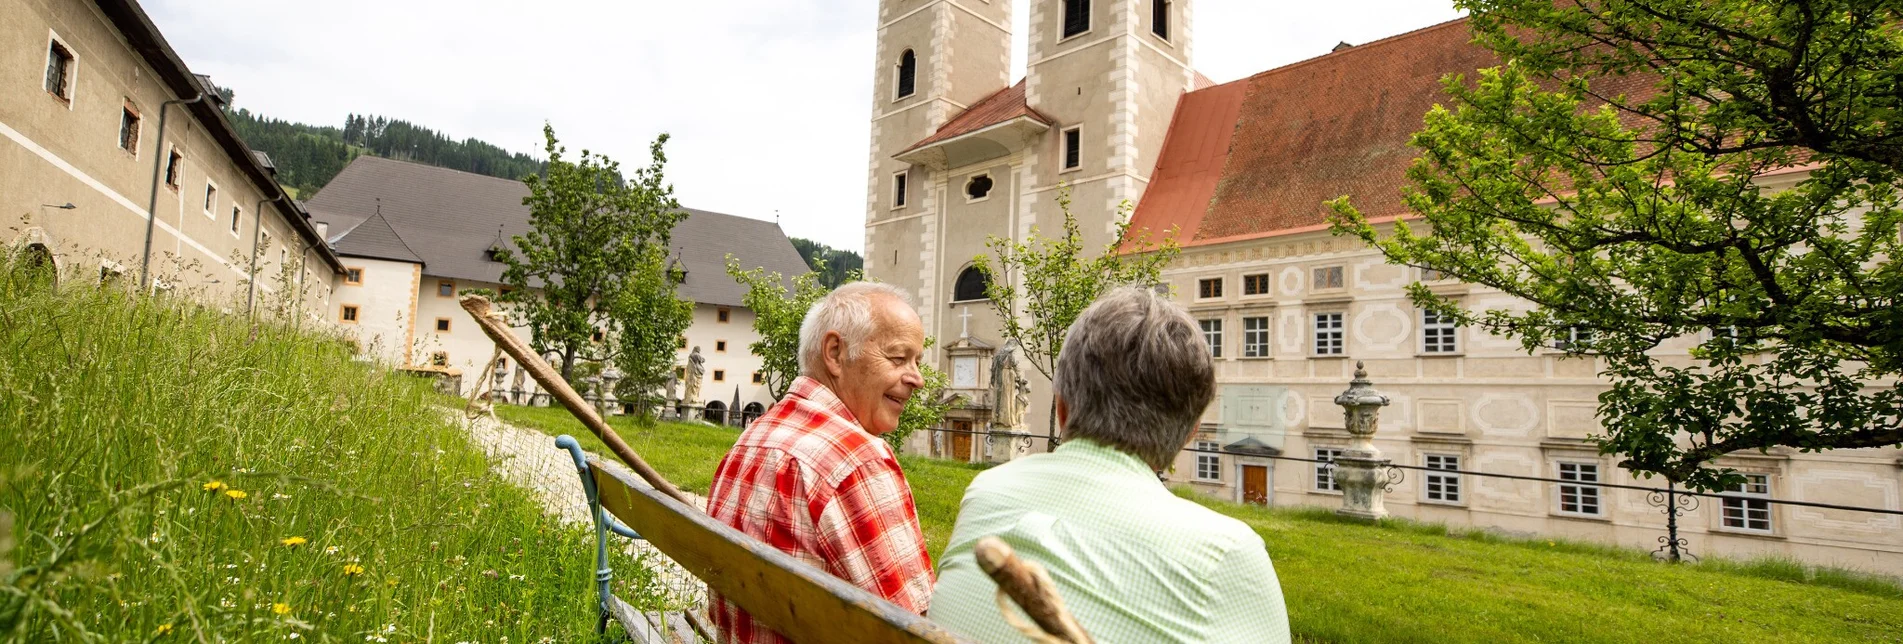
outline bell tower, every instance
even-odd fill
[[[906,289],[922,304],[933,299],[931,274],[938,259],[934,245],[943,196],[935,193],[936,182],[926,168],[893,159],[894,155],[935,133],[940,127],[978,101],[1004,88],[1010,80],[1012,0],[880,0],[874,70],[865,241],[865,271],[869,277]],[[918,307],[929,329],[936,310],[929,306]]]

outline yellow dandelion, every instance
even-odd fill
[[[169,634],[173,631],[173,624],[169,623],[165,623],[157,627],[155,635],[161,636]]]
[[[291,613],[291,607],[286,603],[274,603],[272,606],[272,613],[279,615],[285,615]]]
[[[233,500],[241,500],[249,496],[244,491],[236,489],[229,489],[224,492],[225,496]]]
[[[226,488],[227,486],[224,482],[217,480],[212,480],[201,485],[201,489],[208,492],[215,492]]]
[[[343,566],[343,576],[355,576],[360,575],[365,571],[361,565],[354,563],[349,563]]]
[[[293,547],[305,544],[307,541],[303,536],[293,536],[287,538],[281,539],[280,542],[283,546],[289,547]]]
[[[395,588],[399,583],[399,579],[392,577],[386,579],[386,583],[389,588]]]

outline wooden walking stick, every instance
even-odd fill
[[[979,565],[999,586],[998,604],[1006,621],[1033,640],[1053,644],[1095,644],[1090,636],[1067,610],[1048,573],[1037,563],[1018,558],[1012,548],[1002,540],[994,536],[981,539],[975,544],[974,553]],[[1036,623],[1035,627],[1023,623],[1004,600],[1007,595]]]
[[[500,349],[517,360],[517,364],[587,427],[641,478],[660,491],[690,507],[699,506],[647,463],[626,444],[582,397],[544,360],[513,334],[499,316],[493,317],[493,305],[487,298],[479,295],[463,295],[460,299],[461,306],[474,317],[480,327]]]

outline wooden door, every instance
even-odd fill
[[[1268,486],[1267,467],[1255,465],[1244,465],[1241,467],[1242,473],[1243,499],[1245,503],[1268,505]]]
[[[972,461],[972,444],[971,423],[967,421],[953,421],[951,437],[951,458],[965,462]]]

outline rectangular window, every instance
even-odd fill
[[[1199,280],[1198,287],[1198,298],[1205,299],[1222,297],[1223,293],[1223,282],[1222,278],[1210,278]]]
[[[119,135],[119,147],[136,155],[140,137],[141,118],[139,112],[131,102],[127,101],[122,108],[122,114],[121,127]]]
[[[900,208],[905,206],[907,202],[907,182],[908,176],[907,172],[900,172],[893,175],[893,187],[892,208]]]
[[[764,378],[762,372],[756,371],[752,373],[751,380],[752,384],[761,384],[764,382]]]
[[[724,382],[724,370],[713,370],[713,376],[712,380],[715,382]]]
[[[1197,441],[1194,448],[1201,451],[1196,453],[1195,458],[1196,463],[1195,476],[1196,480],[1211,481],[1218,481],[1222,479],[1220,456],[1215,453],[1219,448],[1217,443],[1209,441]]]
[[[1426,500],[1447,503],[1461,503],[1461,484],[1460,475],[1456,472],[1437,472],[1431,470],[1459,470],[1459,455],[1426,454],[1424,465],[1429,471],[1425,473],[1424,489]]]
[[[454,297],[456,290],[455,283],[452,281],[444,280],[437,283],[437,297]]]
[[[1567,328],[1563,334],[1553,340],[1554,348],[1562,350],[1583,350],[1590,346],[1593,338],[1593,329],[1574,326]]]
[[[241,207],[233,206],[231,214],[231,219],[229,229],[233,235],[238,235],[242,218],[242,212]]]
[[[717,340],[715,344],[715,350],[718,352],[725,352],[727,348],[727,342],[724,340]]]
[[[52,41],[49,46],[48,58],[44,86],[47,91],[56,97],[70,104],[72,97],[72,82],[75,58],[69,49],[59,41]]]
[[[1205,339],[1209,346],[1212,357],[1221,357],[1223,342],[1223,321],[1219,319],[1212,319],[1208,320],[1200,320],[1199,323]]]
[[[1442,315],[1430,310],[1422,310],[1422,352],[1432,354],[1456,353],[1458,349],[1457,340],[1457,327],[1452,318]]]
[[[1314,448],[1313,453],[1314,460],[1318,461],[1314,466],[1315,489],[1319,491],[1340,491],[1339,483],[1332,476],[1333,468],[1332,464],[1341,454],[1342,450],[1338,448]]]
[[[1771,496],[1768,474],[1747,474],[1743,482],[1729,486],[1723,492],[1724,496],[1721,500],[1722,514],[1722,524],[1724,528],[1768,533],[1772,531],[1772,520],[1769,500]]]
[[[429,365],[439,367],[447,367],[449,362],[447,352],[441,351],[431,353]]]
[[[1559,484],[1559,512],[1565,514],[1591,515],[1596,516],[1601,513],[1601,488],[1590,484],[1600,482],[1598,465],[1589,463],[1576,463],[1562,462],[1557,464],[1559,472],[1558,478],[1566,482]]]
[[[1063,170],[1073,170],[1081,167],[1081,126],[1068,129],[1063,131]]]
[[[447,318],[437,318],[435,322],[435,327],[437,332],[449,332],[451,329],[451,321]]]
[[[175,149],[171,149],[168,155],[164,176],[164,181],[166,185],[175,190],[179,188],[182,177],[183,155]]]
[[[1313,269],[1313,289],[1319,290],[1326,289],[1338,289],[1344,287],[1344,266],[1331,266]]]
[[[217,198],[218,190],[215,184],[208,182],[205,191],[204,206],[204,210],[207,215],[216,217],[214,213],[217,205]]]
[[[1265,316],[1243,317],[1244,328],[1243,347],[1243,357],[1256,358],[1270,356],[1270,318]]]
[[[730,309],[724,308],[717,309],[717,321],[721,323],[728,323],[730,320]]]
[[[1063,0],[1064,5],[1062,38],[1066,38],[1087,32],[1090,28],[1090,0]]]
[[[363,279],[363,268],[346,268],[345,284],[350,285],[362,285]]]
[[[1170,4],[1169,0],[1153,0],[1152,30],[1155,35],[1166,40],[1169,38],[1169,14]]]
[[[358,322],[359,308],[353,305],[342,305],[340,315],[340,322],[353,323]]]
[[[1264,295],[1269,294],[1269,275],[1265,274],[1243,275],[1244,285],[1244,295]]]
[[[1337,312],[1317,313],[1314,317],[1314,354],[1323,356],[1341,355],[1345,353],[1343,313]]]

